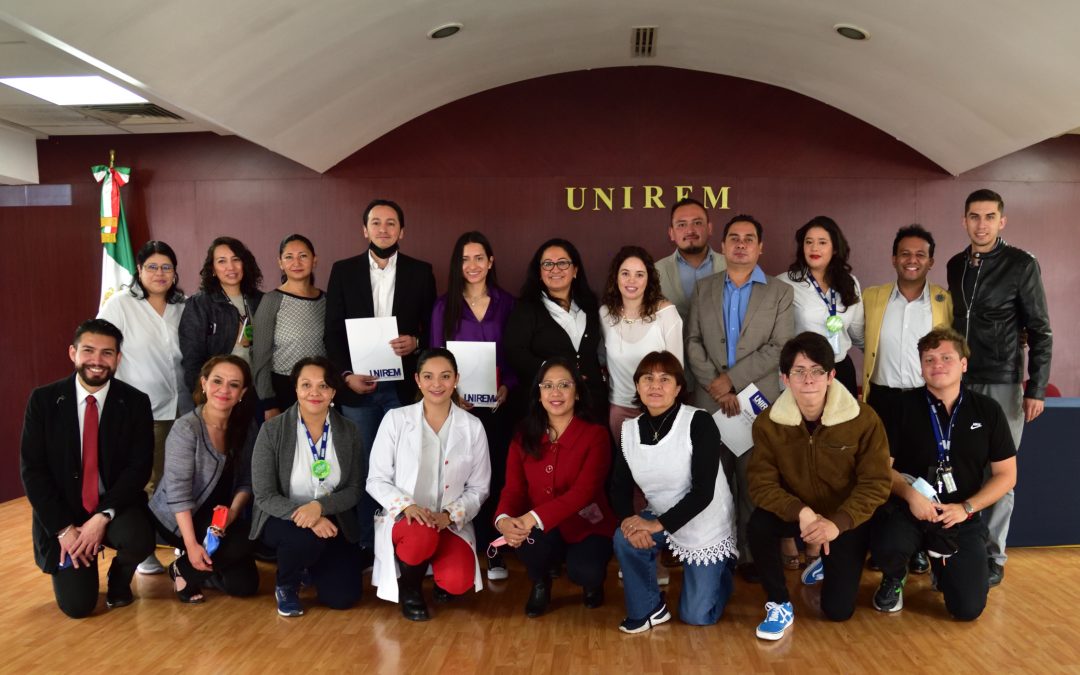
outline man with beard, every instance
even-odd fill
[[[327,289],[324,339],[328,356],[341,373],[347,386],[336,397],[340,412],[357,425],[364,448],[363,475],[367,476],[367,459],[384,413],[414,400],[416,393],[414,376],[420,346],[430,345],[430,319],[437,292],[431,264],[399,253],[399,243],[404,237],[405,219],[401,207],[393,201],[377,198],[365,208],[363,232],[370,245],[365,253],[336,262],[330,273]],[[379,382],[377,378],[352,372],[345,319],[395,316],[399,333],[390,343],[395,353],[402,358],[404,380]],[[366,493],[358,506],[361,528],[360,542],[368,565],[373,559],[374,541],[373,518],[379,505]]]
[[[675,202],[671,211],[671,223],[668,229],[669,238],[676,246],[676,252],[655,262],[664,297],[675,305],[684,323],[688,320],[690,305],[694,287],[698,280],[723,272],[726,268],[726,261],[721,254],[711,249],[709,242],[712,232],[712,224],[703,203],[688,197]]]
[[[103,545],[117,550],[108,573],[106,604],[110,609],[132,604],[131,580],[139,563],[152,553],[155,544],[153,528],[147,514],[145,488],[153,463],[153,416],[148,396],[114,377],[121,355],[122,334],[114,325],[104,319],[91,319],[78,326],[68,354],[75,366],[76,374],[33,390],[27,405],[20,449],[21,478],[33,512],[33,536],[36,562],[44,573],[51,574],[56,602],[63,612],[74,619],[89,616],[96,608],[99,586],[96,556]]]

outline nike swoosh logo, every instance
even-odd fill
[[[978,429],[982,427],[982,424],[979,422],[974,422],[969,429],[974,430]]]

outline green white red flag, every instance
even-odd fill
[[[102,256],[102,278],[100,302],[102,305],[114,293],[133,282],[136,268],[119,188],[130,181],[130,168],[114,167],[111,161],[109,166],[99,165],[91,167],[95,180],[101,184],[100,232],[103,249]]]

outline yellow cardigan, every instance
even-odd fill
[[[864,305],[865,323],[865,341],[863,371],[862,398],[865,402],[868,395],[871,376],[873,372],[883,319],[887,304],[896,284],[895,282],[863,289],[862,301]],[[941,326],[952,327],[953,305],[949,292],[939,285],[930,284],[930,296],[932,312],[932,326],[937,327]]]

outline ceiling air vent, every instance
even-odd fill
[[[132,104],[93,105],[71,106],[86,115],[111,124],[156,123],[167,123],[175,121],[185,121],[182,117],[153,103],[134,103]]]
[[[632,58],[651,58],[655,56],[656,36],[657,26],[643,26],[632,28]]]

